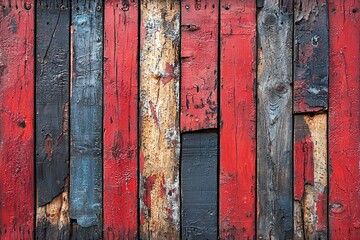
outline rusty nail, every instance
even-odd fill
[[[31,8],[31,4],[29,3],[25,3],[25,6],[24,6],[26,10],[30,10]]]

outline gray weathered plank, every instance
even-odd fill
[[[257,185],[258,203],[257,232],[258,238],[265,239],[291,239],[293,234],[292,201],[292,92],[291,84],[292,82],[292,30],[293,26],[292,13],[292,1],[265,0],[263,6],[259,9],[257,22],[258,26],[258,86],[257,125]]]
[[[70,142],[70,218],[74,221],[72,231],[74,236],[86,237],[86,239],[96,239],[101,236],[102,214],[102,98],[103,32],[103,16],[102,1],[98,0],[95,1],[88,0],[73,2],[72,8],[71,51],[71,70],[70,113],[71,111],[70,124],[71,133]]]
[[[217,159],[218,151],[218,133],[192,132],[194,133],[183,133],[182,138],[181,178],[182,200],[182,239],[217,239],[217,199],[218,193],[217,189],[218,177],[217,171],[218,167]]]

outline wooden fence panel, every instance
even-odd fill
[[[71,19],[72,23],[71,36],[71,77],[72,77],[70,89],[70,155],[70,217],[73,221],[72,226],[72,236],[76,239],[97,239],[101,237],[102,233],[102,100],[103,32],[103,10],[102,1],[98,0],[95,1],[87,0],[72,3],[72,8]]]
[[[220,129],[220,182],[219,229],[221,239],[254,239],[256,226],[255,221],[256,214],[255,210],[256,202],[255,198],[256,188],[256,84],[256,6],[254,1],[231,1],[221,0],[220,49]]]
[[[34,1],[30,0],[10,1],[0,0],[0,44],[1,48],[0,53],[0,167],[1,171],[0,180],[0,239],[28,239],[32,238],[34,230],[34,203],[35,199],[34,182],[34,86],[34,25],[35,12]]]
[[[104,239],[136,239],[138,231],[138,180],[137,176],[138,154],[138,53],[138,9],[139,5],[137,1],[132,1],[120,3],[119,1],[110,0],[106,0],[104,12],[105,16],[104,23],[104,123],[104,195],[103,203],[104,207]]]

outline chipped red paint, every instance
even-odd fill
[[[218,97],[217,95],[218,81],[218,22],[219,8],[218,1],[212,0],[203,1],[185,0],[181,2],[182,17],[181,18],[181,74],[181,119],[180,127],[182,132],[213,128],[217,128]]]
[[[256,165],[256,100],[255,96],[256,90],[255,85],[256,71],[256,10],[255,1],[245,0],[229,1],[221,0],[221,26],[220,87],[220,111],[221,115],[220,132],[220,212],[219,221],[220,227],[219,232],[221,239],[255,239],[255,219]]]
[[[138,116],[137,104],[138,98],[138,63],[137,59],[138,55],[138,5],[137,1],[123,1],[123,3],[113,0],[105,0],[104,34],[105,38],[104,49],[104,167],[104,239],[136,239],[138,231],[138,203],[137,199],[138,187],[137,169],[138,141],[137,132]]]
[[[0,167],[1,171],[0,180],[0,239],[29,239],[33,238],[34,224],[34,144],[34,40],[34,21],[35,9],[33,1],[3,1],[0,1],[0,44],[1,48],[0,53]]]
[[[360,235],[360,173],[359,169],[360,153],[360,70],[360,50],[359,46],[360,38],[360,2],[356,0],[346,1],[331,0],[329,3],[330,67],[329,72],[330,79],[329,86],[329,157],[330,164],[329,169],[330,178],[329,195],[329,229],[332,239],[358,239]]]

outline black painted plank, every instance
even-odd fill
[[[97,239],[102,230],[102,98],[103,34],[103,12],[102,1],[83,0],[85,1],[73,1],[71,20],[72,24],[71,35],[71,70],[72,74],[70,100],[70,108],[71,112],[70,123],[71,134],[70,141],[70,217],[73,221],[72,232],[73,236],[77,236],[80,234],[88,239]]]
[[[69,42],[70,18],[70,6],[68,1],[48,1],[37,1],[36,22],[36,129],[36,173],[37,195],[37,216],[36,231],[37,239],[68,239],[69,235],[69,228],[68,207],[67,200],[62,200],[68,193],[67,181],[69,172],[69,140],[68,133],[69,81],[69,55],[70,51]],[[52,216],[49,215],[52,210]]]
[[[217,159],[218,151],[218,134],[205,132],[195,132],[191,133],[183,133],[182,138],[181,178],[182,206],[182,235],[183,239],[217,239],[217,189],[218,175],[217,171],[218,167]]]

